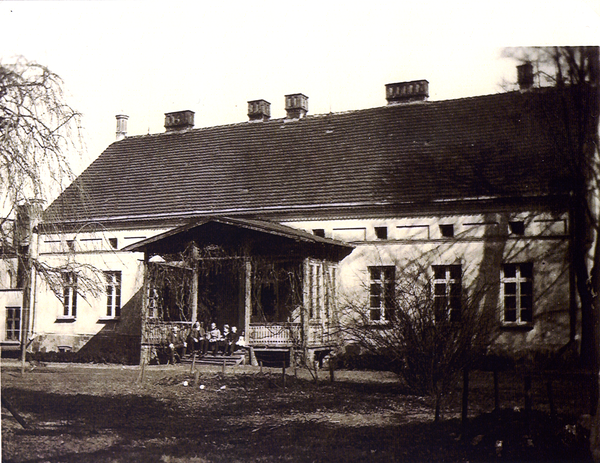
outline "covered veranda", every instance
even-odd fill
[[[294,351],[310,359],[331,351],[340,342],[336,302],[337,263],[352,252],[352,246],[275,223],[262,220],[217,217],[193,221],[185,225],[127,247],[128,251],[144,252],[144,294],[142,306],[141,362],[149,361],[152,351],[165,344],[167,334],[173,325],[188,327],[197,320],[207,327],[212,321],[222,328],[225,324],[236,326],[250,348],[255,351]]]

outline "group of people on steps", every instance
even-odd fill
[[[226,356],[230,356],[236,351],[246,347],[244,332],[239,334],[236,327],[225,324],[222,331],[218,328],[216,323],[213,321],[207,331],[200,322],[196,321],[189,330],[173,325],[167,336],[167,344],[171,363],[175,363],[177,359],[179,360],[188,353],[195,353],[201,357],[209,353],[216,355],[220,354]]]

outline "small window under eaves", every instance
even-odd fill
[[[380,240],[386,240],[388,237],[388,231],[387,227],[374,227],[376,237]]]
[[[524,235],[525,231],[525,225],[523,221],[510,221],[509,224],[509,229],[511,234],[518,235]]]
[[[449,238],[454,237],[454,225],[452,224],[441,224],[439,225],[441,236]]]
[[[312,229],[313,235],[320,237],[325,237],[325,230],[323,229]]]

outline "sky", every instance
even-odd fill
[[[47,66],[63,79],[67,103],[83,114],[82,125],[86,150],[73,158],[74,171],[78,173],[115,140],[116,114],[129,115],[128,135],[164,132],[164,112],[194,110],[196,128],[247,121],[247,100],[265,99],[271,103],[272,119],[285,116],[284,95],[299,92],[309,96],[309,115],[385,106],[385,83],[425,79],[429,80],[430,101],[502,92],[502,82],[516,80],[516,61],[501,56],[502,47],[512,46],[600,44],[600,0],[519,0],[391,1],[387,0],[351,1],[180,1],[125,1],[6,1],[0,2],[0,61],[8,64],[18,55]]]

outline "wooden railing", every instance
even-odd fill
[[[162,345],[166,344],[167,334],[171,331],[173,326],[176,326],[180,329],[189,329],[191,326],[191,322],[181,321],[168,322],[151,319],[149,319],[146,324],[145,332],[142,337],[142,343],[150,345]]]
[[[271,324],[251,324],[248,337],[249,345],[254,346],[288,347],[295,346],[300,346],[302,343],[302,327],[300,323],[273,323]],[[309,324],[307,336],[307,347],[314,347],[335,344],[335,338],[332,334],[333,330],[328,327],[321,324]]]
[[[254,346],[289,347],[301,344],[301,325],[298,323],[273,323],[269,324],[251,324],[248,335],[248,339],[249,345]]]

